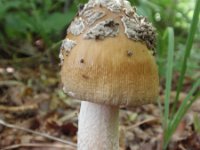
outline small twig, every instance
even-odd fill
[[[18,144],[6,147],[5,147],[2,149],[0,150],[9,150],[25,147],[36,147],[43,148],[47,148],[62,149],[60,148],[70,150],[75,150],[74,146],[73,148],[70,146],[66,145],[62,145],[58,144],[60,145],[56,144],[57,145],[53,144],[47,144],[33,143],[21,143],[23,144]]]
[[[15,113],[24,112],[32,110],[34,110],[38,109],[38,105],[34,104],[33,105],[21,106],[6,106],[0,105],[0,113],[1,111],[4,112]]]
[[[1,124],[7,127],[16,129],[20,130],[34,134],[39,135],[46,138],[56,141],[66,144],[70,145],[72,148],[76,148],[76,144],[72,143],[73,142],[68,141],[55,137],[49,135],[45,133],[42,133],[28,129],[14,125],[7,123],[4,121],[0,119],[0,124]]]
[[[63,122],[68,121],[73,118],[77,117],[77,112],[73,112],[69,113],[63,117],[62,117],[58,120],[58,124],[59,123]]]
[[[13,59],[2,59],[0,60],[0,64],[9,64],[7,63],[12,64],[16,64],[27,65],[25,66],[29,65],[32,65],[34,61],[35,63],[37,59],[37,62],[40,62],[44,55],[45,54],[39,54],[37,55],[24,58],[18,58],[11,60]]]
[[[178,147],[179,148],[182,150],[188,150],[181,144],[179,144]]]
[[[155,117],[148,119],[137,123],[133,125],[127,127],[126,130],[131,130],[143,124],[150,122],[154,122],[160,120],[157,118],[153,118]]]
[[[0,81],[0,86],[6,85],[6,86],[19,85],[25,85],[23,83],[18,81],[12,80],[9,80],[5,81]]]

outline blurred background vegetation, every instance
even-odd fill
[[[62,105],[61,100],[70,108],[72,107],[74,112],[77,108],[77,106],[73,108],[71,102],[67,101],[67,97],[62,91],[59,76],[59,61],[58,56],[61,43],[66,34],[66,30],[76,13],[80,4],[88,2],[86,0],[0,0],[0,76],[0,82],[0,104],[6,104],[6,111],[9,106],[21,106],[31,101],[35,104],[35,97],[39,96],[40,102],[45,98],[40,97],[42,92],[46,96],[50,107],[46,111],[47,115],[51,111],[61,107],[58,105]],[[173,133],[188,109],[200,94],[200,23],[195,27],[195,21],[197,24],[200,10],[200,0],[130,0],[131,3],[136,6],[138,14],[146,16],[151,23],[157,28],[157,53],[156,57],[159,68],[160,77],[160,100],[164,95],[165,103],[160,109],[163,113],[164,147],[166,147]],[[199,133],[200,125],[200,120],[197,116],[195,127]],[[20,85],[20,88],[15,89],[16,92],[9,91],[11,85]],[[13,68],[17,71],[11,75],[9,74]],[[193,17],[193,12],[196,7],[196,17]],[[185,97],[179,98],[180,91]],[[171,99],[175,99],[175,104],[171,104]],[[17,99],[13,93],[21,97]],[[176,96],[171,98],[174,92]],[[7,73],[3,72],[6,68]],[[1,79],[6,80],[2,83]],[[186,67],[184,63],[188,65]],[[190,49],[191,44],[192,48]]]
[[[49,63],[54,65],[58,65],[58,57],[60,42],[64,37],[66,32],[66,29],[75,14],[80,3],[86,3],[86,0],[47,0],[43,1],[39,0],[0,0],[0,58],[3,63],[10,63],[23,66],[26,61],[26,65],[35,65],[38,63]],[[175,34],[175,61],[174,66],[175,70],[179,70],[183,52],[188,34],[189,28],[192,18],[195,2],[194,0],[142,0],[131,0],[132,5],[136,5],[138,13],[147,17],[154,25],[157,28],[158,34],[157,58],[159,65],[160,74],[163,75],[164,73],[166,61],[167,47],[166,41],[163,39],[163,35],[167,27],[173,27]],[[200,68],[199,63],[200,57],[199,52],[200,44],[200,28],[198,28],[190,59],[188,65],[188,74],[195,76],[195,72]]]

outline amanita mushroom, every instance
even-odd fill
[[[62,66],[61,73],[61,78],[64,86],[63,88],[65,93],[74,98],[82,100],[79,118],[78,145],[78,150],[119,150],[119,135],[118,131],[119,117],[119,106],[138,106],[155,102],[158,94],[158,87],[159,81],[157,68],[154,57],[155,37],[155,30],[145,17],[138,16],[134,7],[131,7],[130,3],[126,0],[90,0],[88,3],[81,7],[77,15],[67,30],[67,35],[61,47],[60,56]]]

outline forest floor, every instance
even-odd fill
[[[0,66],[0,150],[63,150],[76,150],[78,114],[80,106],[80,102],[72,99],[64,94],[62,91],[62,85],[60,84],[59,69],[54,66],[45,66],[41,65],[37,67],[18,67],[14,68],[7,66]],[[150,104],[141,107],[133,108],[121,108],[120,113],[120,144],[121,150],[161,150],[162,144],[162,137],[163,133],[162,126],[162,117],[161,108],[159,108],[157,104]],[[200,150],[200,134],[198,134],[194,127],[194,118],[200,113],[200,98],[192,106],[190,110],[181,122],[172,138],[168,148],[168,150]],[[179,103],[183,100],[194,81],[187,76],[184,83],[184,92],[181,93]],[[163,82],[161,78],[160,96],[159,100],[163,100]],[[173,85],[176,85],[177,77],[175,75]],[[171,95],[172,99],[176,93],[172,91]]]

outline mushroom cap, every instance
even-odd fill
[[[122,10],[117,13],[111,11],[105,7],[98,5],[88,10],[102,11],[105,15],[95,21],[92,25],[88,25],[84,20],[88,18],[83,15],[85,10],[77,16],[70,26],[64,43],[61,48],[61,52],[60,57],[63,61],[61,71],[61,79],[64,86],[63,88],[65,93],[72,97],[80,100],[109,105],[136,106],[155,102],[158,94],[159,80],[157,66],[152,52],[145,41],[129,38],[125,33],[125,27],[121,18],[127,14]],[[107,27],[109,28],[104,30],[113,30],[107,34],[104,32],[96,33],[95,29],[99,24],[103,24],[103,27]],[[83,19],[82,24],[75,23],[77,18]],[[78,28],[77,32],[70,31],[74,25]],[[104,21],[107,20],[107,25]]]

